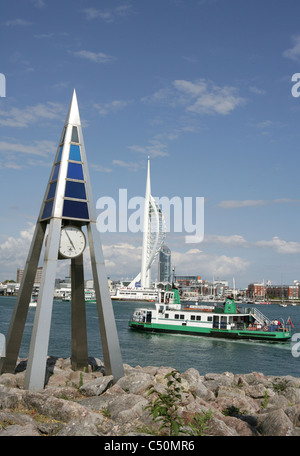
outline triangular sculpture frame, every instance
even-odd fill
[[[60,258],[62,231],[71,228],[82,237],[82,227],[86,226],[92,268],[105,371],[105,375],[113,375],[115,381],[124,375],[122,360],[117,331],[104,263],[100,234],[96,227],[96,215],[89,175],[76,94],[74,90],[69,110],[35,229],[16,303],[6,338],[6,357],[0,360],[0,373],[15,371],[36,273],[44,241],[45,245],[44,263],[34,323],[32,333],[24,385],[25,389],[34,390],[44,389],[45,377],[51,322],[57,263]],[[71,257],[71,282],[72,370],[82,370],[88,367],[88,353],[84,285],[83,252],[72,255],[73,244],[71,240],[69,259]]]

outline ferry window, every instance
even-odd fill
[[[175,319],[179,319],[179,315],[177,314],[175,314]]]
[[[180,316],[180,319],[184,319],[184,315],[182,313]]]
[[[169,318],[169,314],[165,314],[165,318]]]
[[[191,320],[195,321],[193,320],[195,320],[195,315],[191,315]]]
[[[199,321],[201,320],[201,316],[198,316],[197,314],[196,320]]]
[[[207,316],[207,321],[212,321],[212,317],[210,315],[208,318]]]

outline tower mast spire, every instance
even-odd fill
[[[164,218],[160,208],[151,194],[150,171],[150,158],[148,155],[148,160],[147,175],[145,197],[144,216],[143,233],[142,256],[141,271],[140,275],[142,288],[150,288],[151,280],[151,267],[164,242],[166,234],[166,228]]]
[[[143,236],[142,253],[141,276],[141,288],[149,288],[151,279],[151,272],[150,268],[147,268],[147,260],[149,256],[150,250],[151,221],[151,200],[150,202],[151,194],[150,169],[150,158],[148,155],[147,175],[145,197],[144,215]]]

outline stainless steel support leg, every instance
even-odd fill
[[[124,375],[123,364],[121,354],[117,331],[113,310],[108,284],[107,279],[100,237],[95,222],[90,222],[87,227],[88,237],[90,249],[91,260],[96,298],[100,330],[105,368],[106,375],[113,375],[115,382]]]
[[[24,384],[25,389],[34,390],[39,390],[44,388],[47,356],[51,324],[53,301],[58,255],[58,251],[60,239],[61,219],[57,218],[53,218],[50,222],[48,239],[46,247],[41,284],[37,305],[32,335]]]
[[[88,351],[87,336],[86,317],[85,302],[84,283],[83,260],[83,255],[81,255],[71,260],[71,287],[72,291],[71,300],[71,312],[72,334],[72,370],[81,370],[88,367]]]

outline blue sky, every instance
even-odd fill
[[[244,288],[250,282],[268,280],[278,284],[300,279],[299,190],[300,99],[292,96],[292,74],[300,72],[300,6],[298,1],[258,0],[115,0],[11,0],[2,4],[0,22],[1,57],[0,72],[6,77],[6,97],[0,98],[0,179],[1,184],[0,279],[16,278],[16,268],[24,266],[31,238],[72,94],[76,88],[95,201],[103,195],[118,199],[119,188],[127,188],[128,198],[145,195],[147,155],[151,156],[151,182],[153,197],[205,197],[205,237],[201,244],[185,244],[185,233],[168,233],[166,243],[173,251],[173,263],[178,274],[197,274],[208,280],[219,277]],[[142,238],[141,233],[103,233],[102,239],[108,274],[113,278],[133,277],[139,272]],[[65,262],[59,265],[61,276],[65,271]]]

